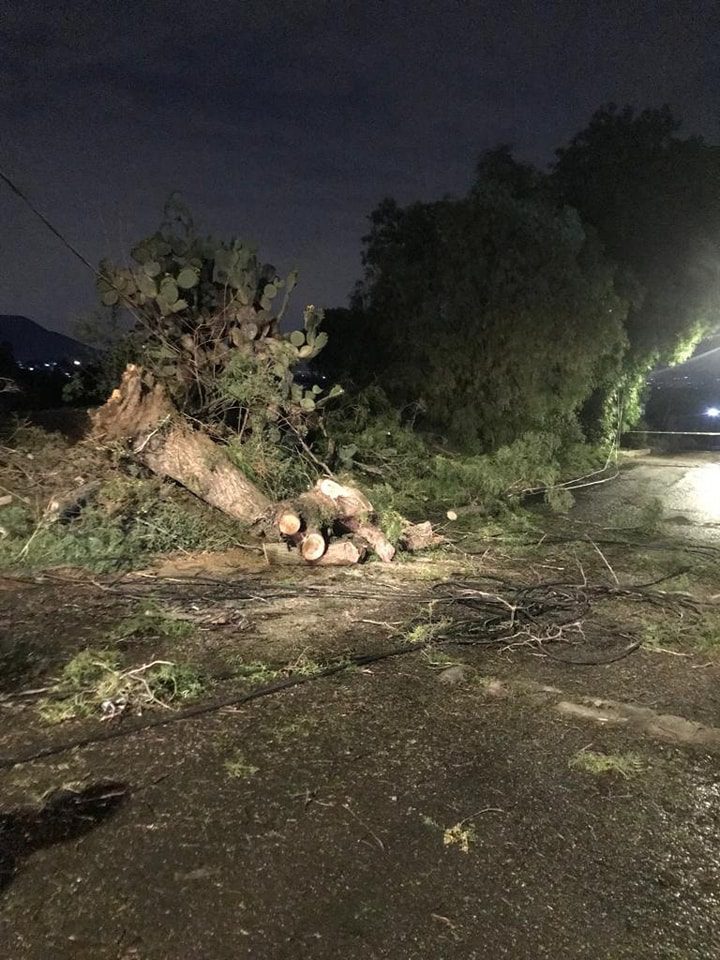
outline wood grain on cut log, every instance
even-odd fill
[[[272,564],[313,566],[349,566],[357,564],[365,557],[365,548],[350,539],[340,539],[331,542],[322,556],[317,560],[309,564],[303,557],[299,550],[287,542],[275,543],[266,543],[263,548],[266,560]]]
[[[310,532],[302,537],[300,544],[300,552],[305,560],[309,562],[318,560],[323,556],[327,549],[327,544],[325,538],[318,532]]]
[[[302,518],[296,513],[286,508],[279,511],[276,515],[276,524],[281,533],[285,536],[292,536],[296,534],[300,531],[302,524]]]

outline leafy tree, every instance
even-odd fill
[[[718,324],[720,303],[720,148],[695,137],[678,137],[679,124],[667,107],[637,111],[612,105],[597,110],[587,127],[575,136],[568,145],[558,151],[552,178],[555,188],[597,231],[609,255],[622,267],[625,292],[632,304],[626,323],[630,347],[624,367],[631,379],[658,361],[668,363],[683,359],[703,336]]]
[[[594,234],[586,230],[575,212],[552,201],[546,177],[513,161],[505,147],[481,158],[476,181],[467,197],[401,207],[387,199],[371,214],[371,233],[365,238],[364,279],[358,286],[349,311],[328,314],[329,347],[321,360],[332,373],[342,369],[361,386],[376,378],[399,405],[421,402],[425,424],[466,445],[494,449],[530,431],[558,431],[573,420],[576,409],[618,364],[625,347],[623,323],[628,305],[615,292],[613,268],[604,258]]]

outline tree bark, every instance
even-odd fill
[[[201,431],[193,428],[179,415],[162,385],[140,367],[130,364],[123,374],[121,383],[102,408],[93,413],[91,436],[98,440],[125,441],[136,459],[158,475],[173,479],[219,510],[275,540],[285,537],[289,542],[266,547],[266,556],[280,562],[304,562],[314,565],[359,563],[369,548],[383,561],[390,562],[396,550],[378,527],[373,524],[374,512],[372,505],[362,492],[327,477],[320,479],[312,489],[292,500],[275,505],[230,462],[223,447]],[[433,534],[428,523],[406,530],[406,541],[414,544]],[[352,537],[332,539],[339,532],[350,532]]]
[[[434,532],[430,521],[426,521],[418,524],[412,524],[405,528],[400,537],[400,542],[403,548],[410,552],[415,552],[443,542],[444,538]]]
[[[270,512],[272,505],[270,500],[229,461],[223,449],[204,434],[180,420],[163,387],[153,381],[151,376],[135,365],[129,365],[123,374],[121,385],[113,393],[105,405],[92,415],[92,434],[96,439],[129,441],[131,450],[135,458],[161,477],[170,477],[216,508],[248,525],[255,524]]]

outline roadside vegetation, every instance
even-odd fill
[[[177,197],[170,198],[159,230],[134,245],[129,263],[99,265],[100,310],[83,321],[83,337],[97,349],[97,358],[65,385],[66,400],[76,406],[102,403],[134,362],[118,396],[98,414],[89,440],[75,444],[17,421],[5,427],[0,465],[0,566],[6,569],[72,565],[100,571],[138,567],[163,552],[223,549],[246,541],[272,504],[294,502],[327,474],[369,497],[370,545],[402,546],[406,523],[472,510],[476,527],[496,523],[512,536],[523,523],[522,505],[529,495],[543,497],[549,509],[563,514],[572,504],[572,490],[611,466],[623,428],[639,419],[643,380],[653,365],[685,356],[712,325],[720,292],[714,248],[720,214],[714,185],[718,162],[716,149],[696,138],[683,139],[669,110],[621,110],[608,105],[563,148],[549,174],[520,162],[503,146],[482,155],[466,195],[401,207],[388,198],[370,215],[370,232],[364,239],[364,272],[345,311],[306,306],[300,328],[285,332],[297,272],[282,276],[241,240],[205,237]],[[213,478],[220,469],[234,474],[250,495],[246,508],[223,502]],[[322,514],[318,532],[327,547],[335,537],[358,539],[356,524]],[[51,498],[81,488],[83,496],[64,510],[50,509]],[[660,521],[653,504],[632,522],[648,531]],[[12,378],[12,358],[3,356],[3,373]]]

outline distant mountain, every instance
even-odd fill
[[[0,343],[7,342],[11,347],[15,360],[24,365],[31,364],[70,362],[75,359],[88,360],[94,355],[93,349],[68,336],[46,329],[31,319],[21,316],[0,314]]]

